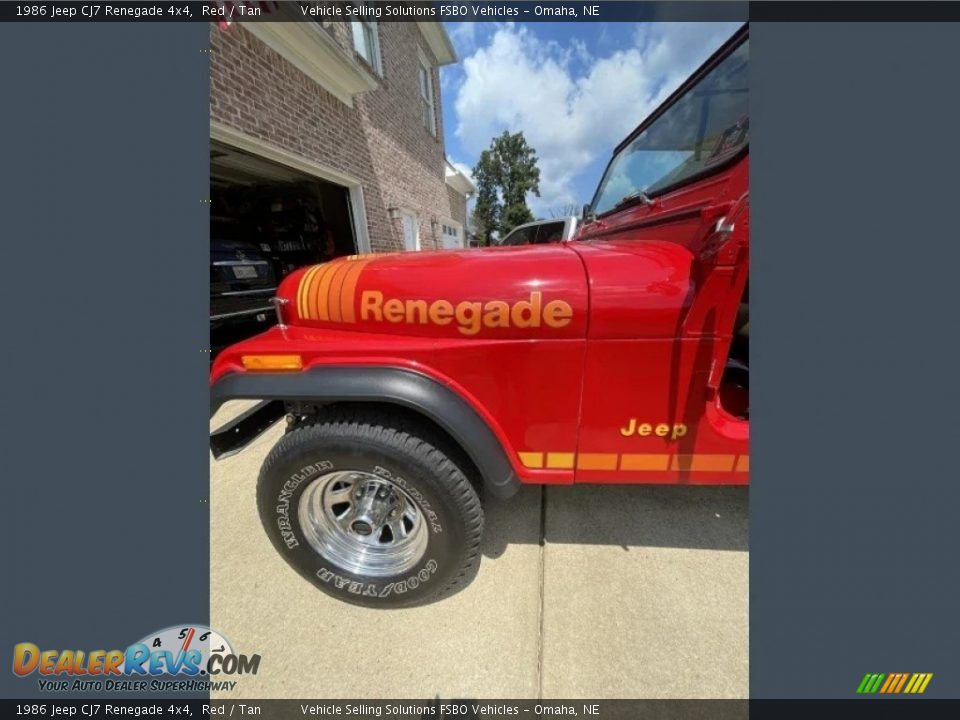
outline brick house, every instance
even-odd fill
[[[466,199],[476,188],[446,160],[439,86],[439,66],[457,62],[452,45],[440,22],[299,22],[234,23],[225,29],[211,23],[210,86],[212,221],[243,226],[264,249],[284,253],[281,274],[297,265],[354,252],[382,252],[465,246]]]

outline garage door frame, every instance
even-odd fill
[[[316,177],[321,180],[343,186],[348,190],[353,228],[358,253],[371,253],[362,184],[358,179],[346,174],[302,157],[218,122],[210,121],[210,136],[213,140]]]

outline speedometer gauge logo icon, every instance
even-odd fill
[[[219,658],[234,654],[233,648],[228,639],[218,632],[204,625],[192,624],[171,626],[145,636],[136,644],[147,647],[148,655],[139,662],[133,663],[144,672],[152,674],[150,664],[156,662],[152,659],[160,655],[165,656],[167,671],[176,674],[190,658],[189,665],[200,668],[199,675],[207,674],[211,659],[215,656]],[[128,675],[133,669],[129,664],[132,658],[128,655],[128,665],[125,669]]]

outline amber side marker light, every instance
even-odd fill
[[[241,358],[244,368],[249,371],[297,371],[303,368],[301,356],[287,354],[285,355],[245,355]]]

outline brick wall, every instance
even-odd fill
[[[388,208],[399,207],[418,213],[421,248],[428,249],[439,246],[440,238],[432,229],[431,220],[452,219],[465,224],[465,200],[446,185],[439,78],[436,67],[433,72],[437,138],[430,134],[421,121],[418,78],[418,46],[430,61],[436,62],[416,23],[382,23],[378,24],[383,72],[377,89],[356,96],[351,109],[238,24],[222,31],[211,23],[210,118],[316,163],[356,177],[362,183],[371,248],[375,251],[393,251],[403,249],[401,221],[389,219]],[[353,52],[349,24],[336,22],[331,29],[339,45]]]
[[[449,218],[461,224],[465,231],[467,222],[466,211],[466,200],[465,196],[459,193],[448,185],[446,189],[448,198],[448,205],[450,209],[450,213]]]

